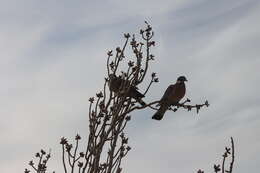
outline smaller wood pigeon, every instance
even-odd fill
[[[110,91],[111,91],[117,94],[122,94],[123,91],[120,91],[123,89],[123,85],[127,86],[131,86],[130,87],[126,96],[129,97],[133,98],[143,106],[147,104],[141,99],[146,96],[139,92],[137,87],[132,85],[130,85],[130,82],[123,79],[119,77],[118,77],[114,74],[110,74],[109,77],[108,84]]]
[[[185,76],[181,76],[177,78],[177,82],[174,84],[169,86],[165,92],[159,103],[160,107],[158,111],[153,115],[152,119],[159,120],[161,120],[163,117],[165,113],[171,105],[175,105],[175,104],[179,103],[179,102],[184,96],[186,91],[185,84],[184,82],[188,80],[186,78]]]

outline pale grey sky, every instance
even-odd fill
[[[234,169],[235,173],[258,172],[260,160],[260,96],[258,92],[260,85],[259,71],[260,63],[260,25],[259,21],[260,11],[260,4],[258,0],[220,0],[216,1],[204,0],[167,0],[163,1],[147,0],[139,1],[135,0],[129,1],[110,0],[104,1],[87,1],[27,0],[23,1],[13,0],[6,1],[0,0],[0,96],[1,114],[0,129],[1,144],[0,151],[0,173],[22,173],[28,162],[39,149],[52,149],[52,159],[50,163],[50,169],[62,173],[61,152],[59,143],[60,137],[65,136],[71,139],[79,132],[85,142],[88,130],[88,98],[101,90],[105,73],[105,63],[107,50],[115,48],[123,43],[122,33],[138,33],[140,28],[144,26],[144,19],[152,24],[155,34],[156,46],[153,51],[156,59],[151,66],[151,71],[157,72],[161,82],[152,86],[150,95],[145,99],[150,100],[158,100],[169,84],[174,83],[178,75],[184,75],[188,77],[187,90],[187,97],[191,98],[193,102],[198,103],[208,99],[212,105],[208,108],[201,110],[199,116],[194,112],[179,111],[175,113],[167,112],[163,120],[159,122],[152,120],[153,110],[137,111],[127,127],[129,140],[132,149],[127,159],[124,163],[124,172],[128,173],[137,172],[157,173],[162,172],[196,172],[199,168],[209,172],[213,172],[212,167],[214,163],[220,163],[223,150],[225,146],[230,144],[230,136],[234,136],[236,151],[236,159]]]

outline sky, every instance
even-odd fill
[[[260,63],[260,25],[259,21],[260,11],[260,2],[256,0],[220,0],[216,1],[206,0],[166,0],[162,1],[148,0],[139,1],[135,0],[127,1],[118,0],[96,1],[83,0],[69,1],[47,0],[43,1],[33,0],[12,0],[6,1],[0,0],[0,106],[0,135],[1,141],[0,154],[0,172],[7,173],[23,172],[36,152],[41,149],[52,150],[52,158],[49,163],[49,171],[62,172],[60,138],[64,136],[72,140],[78,132],[83,138],[81,144],[83,148],[88,136],[88,99],[102,89],[105,75],[106,52],[123,44],[123,33],[138,34],[146,19],[152,25],[155,33],[156,46],[152,51],[156,59],[151,65],[149,73],[157,72],[160,82],[152,86],[149,95],[145,98],[146,102],[157,100],[161,97],[168,85],[175,83],[177,77],[184,74],[188,79],[186,96],[191,99],[193,103],[201,103],[209,99],[210,107],[201,110],[198,116],[195,111],[189,112],[182,110],[175,112],[167,112],[163,120],[159,121],[151,120],[154,110],[135,111],[126,129],[126,133],[129,138],[129,143],[132,149],[123,164],[125,173],[140,172],[156,173],[161,172],[196,172],[199,168],[209,172],[213,172],[213,165],[221,162],[224,147],[230,145],[230,137],[234,137],[235,147],[235,158],[234,173],[259,172],[260,155],[260,96],[258,92],[260,85],[259,71]],[[139,90],[144,90],[146,86],[142,85]]]

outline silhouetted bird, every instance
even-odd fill
[[[145,96],[143,94],[138,91],[138,88],[130,84],[130,82],[123,79],[119,77],[118,77],[114,74],[110,74],[108,83],[110,91],[112,91],[117,94],[123,94],[123,91],[121,91],[127,88],[124,88],[130,86],[130,87],[126,95],[128,97],[134,98],[134,99],[142,105],[146,105],[144,101],[141,99]]]
[[[175,105],[175,104],[179,103],[179,102],[184,96],[186,91],[185,84],[184,82],[187,81],[186,77],[184,76],[180,76],[179,78],[178,76],[177,82],[174,84],[169,86],[165,92],[159,103],[160,107],[158,111],[153,115],[152,119],[159,120],[161,120],[163,117],[165,113],[171,105]]]

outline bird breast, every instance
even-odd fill
[[[176,86],[174,92],[172,92],[169,101],[170,99],[172,103],[175,103],[180,101],[184,96],[186,92],[185,84],[183,83],[179,83],[181,84],[176,84]]]

